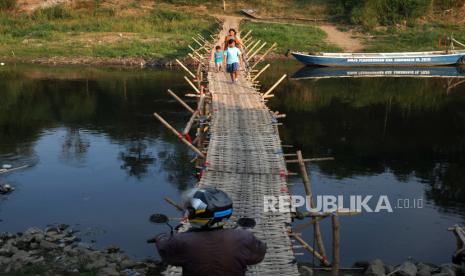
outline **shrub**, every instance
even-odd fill
[[[0,10],[8,10],[12,9],[16,7],[16,0],[0,0]]]
[[[393,25],[405,21],[410,22],[425,14],[431,6],[432,0],[333,0],[332,3],[335,7],[332,11],[333,16],[340,20],[349,21],[356,24],[360,24],[366,27],[371,28],[377,25]],[[444,1],[453,1],[451,0],[441,0]]]
[[[152,12],[152,16],[156,19],[154,20],[165,21],[167,20],[170,21],[182,20],[191,18],[190,14],[167,10],[160,9],[156,9]]]
[[[54,6],[36,10],[31,16],[35,19],[46,19],[50,20],[57,19],[62,19],[71,18],[71,14],[69,10],[62,4],[60,4]]]

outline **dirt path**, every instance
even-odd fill
[[[326,24],[317,26],[327,33],[327,42],[334,44],[341,48],[347,52],[357,52],[362,51],[363,47],[360,41],[352,37],[352,31],[346,32],[339,31],[335,25]]]

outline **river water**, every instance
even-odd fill
[[[8,196],[0,196],[0,231],[22,231],[31,226],[43,227],[55,223],[65,223],[82,232],[83,240],[101,247],[117,244],[130,255],[140,258],[156,257],[155,250],[144,241],[167,228],[148,223],[148,216],[154,212],[162,212],[176,218],[181,215],[162,200],[165,195],[179,201],[181,193],[195,183],[191,161],[193,154],[153,118],[152,113],[157,111],[178,129],[184,126],[189,114],[164,91],[169,88],[181,95],[191,91],[182,78],[182,72],[172,70],[70,67],[10,66],[0,67],[0,164],[29,165],[26,169],[0,175],[0,183],[9,183],[17,190]],[[301,148],[306,158],[332,156],[336,160],[307,164],[315,195],[368,196],[388,196],[394,212],[364,213],[355,216],[341,217],[341,259],[343,264],[350,265],[356,260],[379,258],[396,264],[410,257],[418,260],[437,263],[448,262],[455,247],[455,237],[446,229],[455,224],[463,224],[465,215],[465,83],[453,87],[455,80],[428,78],[334,78],[315,80],[285,80],[269,103],[270,107],[287,115],[280,130],[283,143],[296,146],[284,150],[289,153]],[[284,73],[291,75],[301,67],[293,62],[276,62],[262,78],[265,89]],[[289,177],[291,192],[304,195],[303,182],[297,177]],[[331,244],[330,221],[323,221],[322,226],[327,252]],[[305,240],[313,245],[313,232],[297,221],[294,228],[303,230]],[[311,255],[299,256],[299,261],[312,262]],[[420,202],[421,208],[408,208]],[[297,172],[297,166],[290,166],[290,170]]]

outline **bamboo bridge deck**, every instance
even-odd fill
[[[258,265],[249,268],[249,274],[256,275],[298,275],[290,238],[288,234],[291,221],[290,213],[264,212],[264,195],[275,196],[289,196],[286,180],[287,170],[282,151],[281,141],[275,124],[277,120],[265,104],[262,94],[257,91],[243,71],[236,83],[232,83],[228,74],[224,72],[214,72],[212,63],[208,75],[208,84],[212,99],[212,114],[210,126],[210,140],[206,157],[206,169],[200,182],[199,186],[212,186],[224,190],[232,197],[234,204],[234,213],[236,217],[250,217],[255,219],[258,225],[252,230],[256,236],[267,243],[268,249],[264,261]],[[226,28],[219,37],[225,37]]]
[[[254,218],[257,224],[252,230],[257,237],[267,243],[267,252],[264,260],[259,264],[248,268],[248,275],[299,275],[290,237],[291,213],[264,212],[264,196],[289,196],[287,188],[287,175],[286,162],[283,155],[281,142],[276,124],[278,119],[267,107],[262,93],[256,90],[248,72],[242,71],[236,83],[232,83],[229,76],[226,72],[216,72],[210,56],[211,52],[205,52],[203,57],[194,51],[204,69],[206,88],[209,100],[209,111],[210,121],[208,125],[209,140],[206,150],[200,151],[202,147],[200,142],[197,149],[183,137],[188,131],[178,133],[181,140],[195,151],[203,158],[203,171],[198,186],[203,187],[216,187],[225,191],[230,195],[234,203],[234,217],[247,217]],[[238,31],[238,22],[226,19],[220,32],[218,40],[213,43],[209,43],[208,51],[212,50],[217,45],[223,45],[223,40],[229,28],[234,28]],[[179,268],[172,267],[165,274],[170,275],[177,275],[181,272]],[[203,97],[202,90],[194,88],[199,94]],[[159,118],[164,124],[170,126],[164,120]],[[181,64],[188,73],[190,71]],[[195,112],[191,109],[194,118]]]
[[[277,121],[272,112],[266,107],[261,93],[257,92],[250,81],[242,73],[236,83],[232,83],[228,74],[223,72],[217,73],[210,69],[208,76],[209,91],[212,96],[212,117],[210,125],[210,141],[207,153],[206,169],[200,182],[200,186],[214,186],[227,192],[233,199],[235,217],[250,217],[255,219],[258,225],[252,230],[256,236],[267,243],[268,247],[267,253],[263,262],[249,269],[249,274],[260,275],[298,275],[291,243],[288,233],[291,221],[290,213],[264,212],[264,195],[275,196],[288,196],[286,181],[287,170],[282,151],[281,142],[275,125]]]

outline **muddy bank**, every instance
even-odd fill
[[[0,275],[121,275],[158,275],[165,268],[157,262],[151,260],[141,261],[134,260],[127,256],[116,246],[111,246],[104,250],[99,250],[93,249],[90,244],[82,243],[77,231],[74,231],[66,225],[59,225],[43,229],[31,228],[22,233],[0,233]]]

